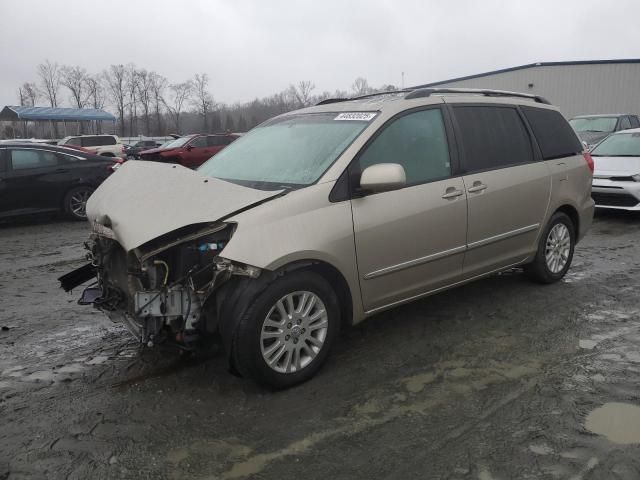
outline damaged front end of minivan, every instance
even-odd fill
[[[59,278],[61,286],[66,292],[91,282],[84,290],[78,302],[83,305],[92,305],[106,314],[111,320],[123,323],[141,343],[150,346],[161,343],[173,343],[183,349],[192,350],[204,339],[218,331],[219,289],[234,277],[256,279],[262,274],[259,268],[225,259],[221,254],[234,233],[237,224],[223,220],[235,213],[255,206],[277,196],[279,192],[262,192],[214,179],[208,179],[186,168],[150,162],[127,162],[118,173],[101,185],[87,203],[87,213],[92,232],[85,246],[89,263]],[[153,198],[153,204],[140,199]],[[159,197],[158,191],[167,193]]]
[[[195,349],[201,340],[217,331],[218,305],[214,293],[234,276],[257,278],[261,272],[259,268],[235,263],[222,257],[221,253],[233,234],[236,225],[229,223],[220,223],[197,229],[187,228],[158,238],[128,252],[103,228],[100,233],[94,232],[86,243],[88,264],[60,278],[62,286],[67,292],[94,277],[96,282],[83,290],[79,303],[83,305],[92,305],[103,312],[113,321],[123,323],[138,341],[149,346],[168,342],[189,350]]]

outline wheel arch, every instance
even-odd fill
[[[313,259],[305,259],[303,260],[296,260],[281,266],[275,270],[263,270],[260,276],[256,279],[241,277],[233,278],[222,286],[216,293],[216,326],[226,353],[230,354],[236,330],[245,309],[249,306],[246,298],[255,298],[274,282],[283,276],[296,271],[311,271],[325,279],[330,285],[338,297],[340,312],[340,329],[351,325],[353,317],[353,296],[347,280],[336,267],[325,261]],[[233,360],[230,356],[228,358],[232,372],[237,373]]]
[[[564,213],[569,217],[573,224],[574,228],[574,232],[577,238],[580,232],[580,218],[577,209],[573,206],[569,204],[563,204],[555,210],[554,214],[558,212]]]
[[[66,206],[66,200],[69,193],[73,190],[80,187],[87,187],[95,191],[96,186],[87,181],[80,181],[79,183],[71,185],[64,191],[60,199],[60,210],[64,213]]]

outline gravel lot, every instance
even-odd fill
[[[314,380],[286,392],[271,393],[228,373],[220,353],[185,361],[173,352],[139,350],[122,327],[111,323],[100,312],[76,305],[77,291],[71,297],[58,289],[56,277],[79,265],[87,225],[42,219],[0,224],[0,480],[132,478],[174,479],[293,478],[318,479],[386,478],[461,479],[640,479],[640,413],[640,360],[640,216],[607,213],[598,215],[590,234],[578,247],[571,270],[563,282],[550,286],[531,285],[517,269],[387,312],[344,333],[327,365]]]

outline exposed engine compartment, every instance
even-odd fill
[[[86,280],[88,275],[97,277],[97,283],[85,289],[79,303],[90,304],[104,312],[114,321],[122,322],[141,343],[151,345],[169,341],[184,349],[193,349],[202,338],[214,332],[217,325],[215,291],[233,275],[243,275],[255,278],[260,274],[260,270],[254,267],[234,264],[220,256],[233,234],[234,224],[217,224],[197,229],[192,227],[179,230],[155,239],[131,251],[127,252],[116,240],[101,232],[92,234],[85,246],[90,264],[60,279],[65,289],[69,290]]]

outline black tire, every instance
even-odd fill
[[[574,252],[576,237],[575,226],[569,216],[562,212],[556,212],[551,218],[540,238],[537,252],[535,258],[532,262],[524,266],[525,274],[532,280],[544,284],[550,284],[562,279],[570,267]],[[564,264],[560,270],[554,271],[551,269],[547,260],[547,244],[550,234],[555,227],[560,224],[565,226],[568,231],[569,237],[569,251]]]
[[[234,366],[240,374],[247,377],[264,386],[274,389],[288,388],[306,381],[316,374],[328,356],[339,329],[340,321],[340,310],[337,296],[327,281],[322,277],[310,271],[294,271],[278,278],[252,300],[241,316],[232,341],[231,354]],[[260,338],[267,316],[279,300],[295,292],[309,292],[317,296],[324,305],[327,316],[327,328],[323,343],[316,355],[307,365],[294,372],[282,373],[269,366],[263,356],[262,350],[265,340]],[[300,348],[305,340],[300,341],[300,345],[296,347],[291,345],[294,340],[288,338],[285,347],[290,348]],[[284,330],[290,323],[283,325]],[[297,353],[299,359],[303,353]],[[292,353],[287,355],[296,356]]]
[[[80,186],[69,190],[65,196],[63,205],[64,213],[70,218],[77,221],[86,220],[86,202],[90,195],[93,193],[94,189],[88,186]]]

